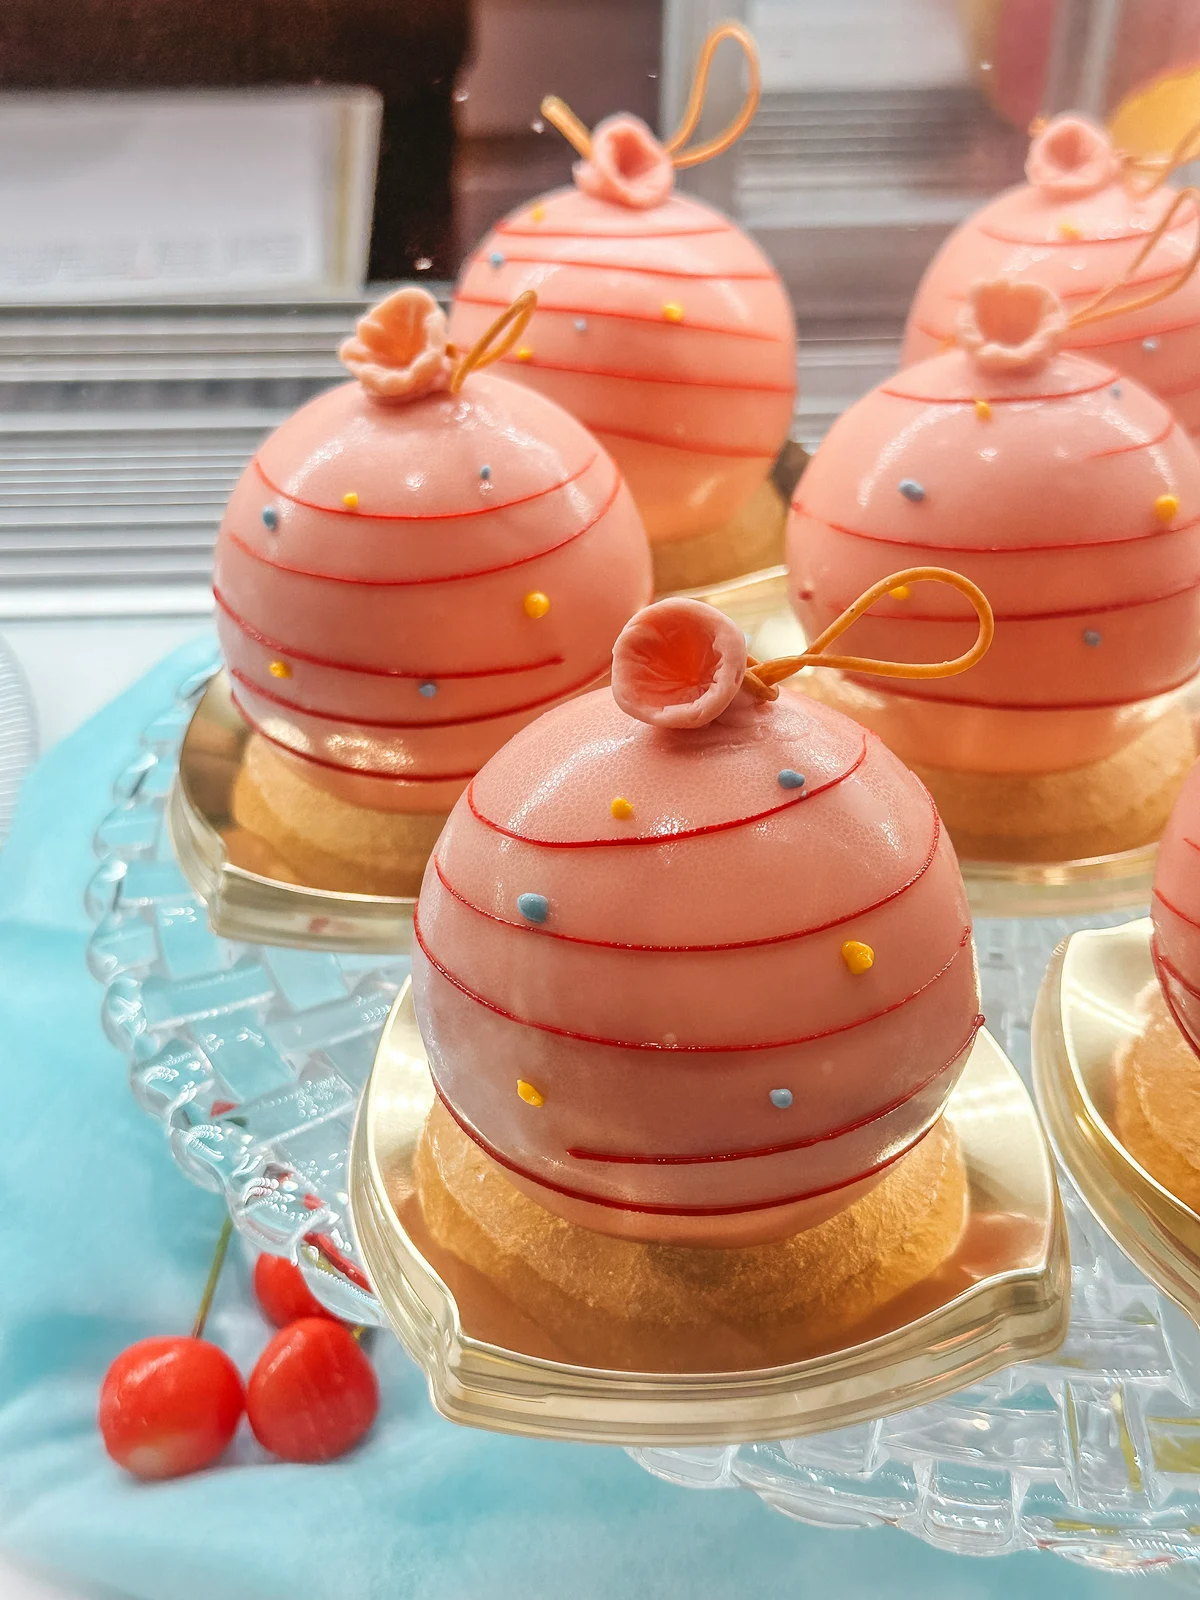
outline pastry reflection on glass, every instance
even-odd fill
[[[1136,299],[1178,276],[1195,251],[1197,220],[1194,191],[1179,191],[1167,182],[1175,166],[1195,156],[1195,139],[1161,161],[1132,159],[1116,148],[1108,132],[1085,116],[1067,114],[1055,117],[1033,136],[1026,167],[1027,182],[999,195],[959,226],[947,239],[925,273],[910,310],[903,349],[905,366],[937,354],[954,335],[957,317],[975,281],[1000,277],[1052,287],[1069,311],[1083,305],[1125,272]],[[1084,322],[1068,331],[1063,344],[1092,359],[1112,365],[1165,401],[1190,433],[1200,432],[1200,279],[1192,277],[1165,304],[1156,299],[1127,307],[1100,326]],[[1165,229],[1146,253],[1146,241],[1165,223]]]
[[[754,662],[739,629],[714,608],[683,597],[662,601],[633,617],[614,647],[611,685],[541,716],[484,766],[454,809],[427,869],[414,924],[413,995],[438,1099],[416,1160],[421,1207],[438,1246],[486,1273],[496,1259],[564,1252],[555,1272],[530,1275],[590,1304],[606,1238],[648,1243],[647,1275],[661,1246],[678,1252],[679,1269],[717,1274],[706,1293],[750,1296],[763,1317],[795,1304],[795,1269],[803,1261],[810,1307],[832,1317],[863,1295],[892,1297],[928,1275],[955,1248],[964,1218],[962,1165],[940,1117],[982,1023],[969,914],[957,862],[928,793],[874,734],[813,699],[779,693],[779,683],[807,665],[833,665],[924,682],[964,671],[985,655],[992,613],[977,587],[945,569],[911,568],[875,583],[800,656]],[[830,646],[892,586],[964,595],[977,617],[976,640],[953,659],[907,665],[833,654]],[[630,1308],[666,1299],[624,1254]]]
[[[954,347],[898,372],[857,403],[835,424],[801,480],[788,528],[789,596],[808,634],[819,631],[858,590],[901,559],[950,563],[984,587],[996,611],[995,647],[968,681],[872,685],[854,674],[812,676],[804,687],[875,729],[929,787],[961,856],[987,861],[1068,861],[1132,849],[1158,839],[1196,750],[1185,697],[1200,665],[1200,454],[1164,402],[1112,367],[1063,348],[1071,326],[1105,319],[1123,291],[1120,284],[1071,317],[1052,289],[1001,279],[973,285],[959,313]],[[971,636],[971,610],[949,589],[924,595],[899,586],[863,624],[864,644],[873,652],[907,659],[954,653]]]
[[[796,339],[790,300],[775,271],[754,242],[722,213],[675,189],[675,172],[720,154],[751,122],[760,90],[754,39],[737,23],[725,23],[706,42],[684,123],[664,145],[638,117],[613,115],[590,131],[554,96],[543,102],[543,114],[579,151],[573,184],[522,206],[499,224],[471,253],[456,288],[450,330],[461,344],[474,340],[499,308],[525,289],[536,289],[539,305],[520,344],[506,356],[505,373],[559,402],[593,431],[619,464],[647,528],[659,592],[707,586],[781,560],[785,509],[768,475],[790,432],[796,383]],[[720,137],[692,144],[713,53],[726,38],[742,47],[750,68],[749,95],[741,112]]]
[[[218,538],[214,584],[220,637],[235,703],[253,730],[232,798],[233,820],[309,887],[382,895],[413,896],[446,815],[482,762],[543,709],[604,680],[614,638],[651,590],[649,553],[640,519],[615,464],[597,441],[549,399],[484,369],[522,336],[535,300],[528,294],[503,311],[466,352],[449,343],[444,314],[426,291],[405,287],[366,314],[340,352],[353,380],[311,400],[266,440],[234,489]]]

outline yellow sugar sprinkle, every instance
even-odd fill
[[[343,495],[342,500],[343,506],[350,510],[357,509],[359,502],[359,497],[357,493],[353,491],[349,491]]]
[[[529,215],[531,220],[536,223],[542,222],[545,217],[545,210],[543,205],[539,203],[532,207]]]
[[[890,596],[899,600],[907,600],[910,596],[911,591],[908,585],[902,584],[889,590]]]
[[[279,679],[285,679],[290,678],[292,674],[292,670],[288,664],[281,660],[273,660],[269,665],[269,671],[272,676]]]
[[[615,819],[624,820],[632,816],[634,808],[630,802],[623,797],[618,796],[611,801],[610,808],[611,814]]]
[[[525,595],[523,602],[523,609],[528,616],[533,619],[539,619],[545,616],[550,609],[550,598],[541,591],[533,591]]]
[[[684,307],[677,302],[668,302],[663,305],[662,311],[665,320],[674,323],[681,323],[684,318]]]
[[[525,1080],[517,1080],[517,1092],[520,1098],[532,1107],[539,1108],[544,1105],[545,1097],[537,1088]]]
[[[848,970],[854,975],[862,975],[872,967],[875,959],[872,947],[858,940],[848,940],[841,945],[841,953]]]
[[[1163,494],[1156,498],[1154,505],[1155,516],[1160,522],[1167,523],[1174,518],[1179,509],[1179,500],[1177,496],[1172,494]]]
[[[528,362],[532,359],[534,352],[532,347],[528,346],[521,346],[515,352],[515,357],[518,362]]]
[[[1069,241],[1078,240],[1082,235],[1077,225],[1070,221],[1064,220],[1058,224],[1058,232],[1061,238]]]
[[[990,420],[992,416],[992,408],[990,404],[987,400],[977,397],[974,401],[974,406],[977,417],[982,421]]]

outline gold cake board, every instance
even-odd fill
[[[1092,1213],[1115,1243],[1151,1281],[1198,1323],[1200,1319],[1200,1216],[1147,1172],[1121,1141],[1116,1131],[1114,1066],[1118,1052],[1139,1036],[1145,1020],[1142,998],[1156,981],[1150,949],[1151,921],[1145,917],[1114,928],[1087,930],[1074,934],[1058,948],[1043,981],[1034,1012],[1032,1038],[1035,1093],[1042,1118],[1059,1157]]]
[[[452,1292],[427,1243],[408,1230],[392,1199],[413,1190],[413,1163],[434,1093],[407,986],[393,1008],[357,1118],[351,1153],[349,1191],[353,1224],[371,1281],[395,1333],[426,1374],[434,1405],[452,1421],[541,1437],[648,1446],[767,1440],[823,1431],[920,1404],[970,1384],[1014,1361],[1052,1354],[1065,1336],[1069,1307],[1068,1247],[1051,1159],[1028,1095],[1012,1066],[986,1031],[981,1033],[946,1112],[962,1151],[967,1177],[967,1222],[955,1253],[931,1279],[875,1314],[868,1335],[805,1359],[751,1370],[691,1373],[617,1370],[546,1358],[546,1329],[530,1326],[526,1308],[507,1303],[502,1287],[473,1272],[453,1273],[458,1293]]]

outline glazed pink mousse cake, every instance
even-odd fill
[[[628,482],[653,544],[659,589],[699,586],[777,559],[779,513],[764,486],[791,425],[796,385],[796,335],[789,298],[768,259],[732,221],[704,203],[676,192],[673,155],[638,118],[621,113],[600,123],[587,139],[588,156],[575,166],[574,184],[517,209],[480,243],[462,270],[451,314],[451,333],[460,344],[474,340],[500,308],[524,289],[536,289],[539,306],[520,345],[505,358],[505,371],[561,404],[589,428],[611,452]],[[761,490],[767,497],[757,521],[730,523]],[[764,525],[775,543],[763,543]]]
[[[797,696],[755,701],[743,686],[747,646],[735,624],[700,602],[675,598],[640,612],[617,640],[611,685],[543,715],[487,763],[455,806],[427,870],[416,914],[413,995],[439,1098],[462,1132],[543,1208],[600,1233],[697,1245],[747,1245],[815,1226],[860,1198],[935,1126],[981,1025],[969,913],[956,860],[929,794],[873,734],[829,708]]]
[[[610,455],[582,426],[546,397],[489,371],[472,370],[456,393],[444,315],[425,291],[404,288],[367,314],[341,352],[355,379],[312,400],[266,440],[234,490],[219,533],[214,581],[220,636],[236,703],[257,734],[256,796],[279,821],[284,856],[319,887],[366,887],[365,882],[321,882],[311,873],[343,875],[344,863],[322,861],[343,849],[359,878],[382,881],[412,873],[410,823],[424,840],[411,893],[441,819],[485,760],[539,711],[606,678],[613,639],[651,590],[649,551],[635,506]],[[257,805],[255,827],[270,827]]]
[[[1124,274],[1177,199],[1178,191],[1164,182],[1148,193],[1148,179],[1125,164],[1103,128],[1083,116],[1064,115],[1054,118],[1032,141],[1026,168],[1027,182],[993,199],[950,234],[925,273],[910,309],[903,349],[904,365],[938,354],[954,337],[955,320],[974,281],[1000,277],[1040,283],[1055,290],[1070,311],[1094,296]],[[1064,344],[1102,363],[1113,365],[1167,402],[1189,432],[1200,430],[1200,281],[1194,276],[1164,302],[1130,311],[1099,326],[1084,326],[1067,334]],[[1130,290],[1148,292],[1180,272],[1193,252],[1198,224],[1195,205],[1189,200],[1179,206],[1166,232],[1131,278]]]
[[[799,484],[788,531],[789,597],[809,635],[823,628],[861,588],[903,562],[949,562],[986,591],[996,614],[996,642],[968,680],[884,685],[823,679],[811,688],[877,729],[929,784],[962,853],[1040,859],[1097,854],[1157,838],[1194,752],[1190,723],[1177,697],[1200,667],[1200,455],[1165,403],[1111,366],[1062,349],[1068,317],[1052,290],[1001,280],[974,286],[960,313],[956,348],[903,369],[849,409],[832,428]],[[974,618],[959,595],[944,588],[890,597],[859,624],[866,652],[904,659],[937,659],[969,637]]]

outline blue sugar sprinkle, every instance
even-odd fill
[[[278,511],[272,506],[264,506],[261,513],[262,522],[267,529],[273,531],[278,527]]]
[[[805,783],[805,777],[791,768],[785,768],[778,773],[777,780],[780,786],[786,789],[800,789]]]
[[[418,687],[419,694],[426,698],[431,698],[435,696],[438,691],[436,683],[431,681],[424,681]]]
[[[902,479],[898,485],[899,491],[905,498],[914,503],[921,503],[926,498],[926,491],[920,483],[912,479]]]
[[[1122,392],[1120,384],[1115,384],[1111,387],[1110,392],[1113,398],[1120,399]]]
[[[574,322],[575,331],[582,332],[586,331],[588,325],[586,319],[582,318],[577,318]]]
[[[498,268],[505,264],[505,257],[498,251],[493,251],[489,257],[490,264],[494,268]]]
[[[1143,339],[1142,344],[1143,349],[1148,352],[1153,352],[1158,348],[1159,342],[1158,338],[1153,336]]]
[[[490,465],[485,464],[480,467],[479,472],[480,479],[483,481],[490,481],[492,470]]]
[[[522,916],[531,922],[539,924],[545,923],[549,914],[549,903],[546,897],[540,894],[528,892],[520,894],[517,898],[517,907]]]
[[[1083,637],[1084,643],[1090,647],[1096,647],[1100,645],[1102,636],[1098,631],[1091,629],[1083,631]]]
[[[793,1104],[793,1095],[791,1090],[784,1088],[776,1088],[769,1091],[769,1097],[773,1106],[779,1109],[787,1109]]]

